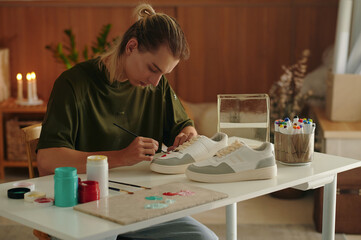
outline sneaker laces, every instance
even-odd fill
[[[194,137],[190,140],[185,142],[181,145],[180,145],[173,151],[176,152],[181,151],[193,144],[193,143],[199,139],[200,135],[198,135]]]
[[[237,140],[237,141],[234,142],[230,145],[218,151],[215,155],[220,158],[221,158],[235,151],[241,147],[245,145],[244,143]]]

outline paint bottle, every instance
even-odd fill
[[[99,185],[97,181],[81,181],[79,184],[79,203],[84,203],[92,201],[99,200],[100,196],[100,192]]]
[[[99,185],[100,194],[100,198],[102,198],[108,196],[108,165],[107,156],[99,155],[93,155],[87,157],[86,171],[87,175],[87,180],[90,181],[97,181]]]
[[[70,207],[75,206],[78,202],[78,182],[77,169],[73,167],[60,167],[55,169],[54,182],[54,195],[55,205],[59,207]]]

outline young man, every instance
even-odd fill
[[[37,161],[40,175],[53,174],[56,167],[70,166],[77,168],[79,173],[85,173],[87,156],[96,154],[107,155],[110,168],[133,165],[142,161],[151,161],[155,153],[163,143],[172,149],[197,135],[193,123],[186,114],[182,105],[166,79],[163,75],[172,71],[180,60],[188,58],[189,54],[188,46],[182,30],[177,22],[166,14],[156,13],[150,5],[142,4],[137,7],[136,12],[140,19],[131,26],[124,35],[119,43],[99,58],[84,62],[77,65],[61,74],[55,83],[51,94],[38,145]],[[186,217],[138,231],[118,236],[118,239],[191,239],[207,240],[218,239],[212,231],[190,217]],[[135,138],[128,133],[116,127],[113,122],[140,136]]]

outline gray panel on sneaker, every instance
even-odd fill
[[[209,166],[199,167],[194,165],[190,165],[188,168],[189,172],[190,171],[207,174],[221,174],[234,173],[234,171],[229,165],[225,163],[222,163],[217,166]]]
[[[274,157],[270,157],[259,161],[256,167],[256,169],[260,168],[269,167],[275,165],[275,161]]]
[[[273,147],[271,143],[265,142],[260,147],[253,149],[244,143],[236,141],[227,147],[218,151],[215,156],[208,159],[191,164],[186,171],[186,176],[192,180],[202,182],[226,182],[250,180],[256,180],[274,178],[277,174],[277,167],[274,156]]]
[[[153,163],[161,165],[172,166],[174,166],[188,164],[195,162],[195,161],[191,155],[187,153],[181,158],[175,158],[161,159],[157,159],[153,160]]]
[[[219,150],[227,146],[228,136],[224,133],[217,133],[211,138],[201,135],[196,136],[189,141],[185,142],[174,150],[166,153],[153,159],[150,165],[150,169],[155,172],[166,174],[179,174],[184,173],[186,169],[190,164],[198,162],[211,157]]]

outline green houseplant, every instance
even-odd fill
[[[68,42],[64,44],[60,42],[56,44],[46,45],[45,48],[53,53],[53,57],[55,58],[57,62],[64,64],[67,69],[69,69],[80,61],[79,57],[79,53],[76,46],[76,39],[72,29],[65,29],[63,33],[67,36]],[[113,39],[110,43],[107,39],[112,26],[111,24],[105,24],[102,28],[99,34],[98,34],[96,42],[92,44],[91,49],[92,53],[91,53],[90,57],[87,44],[82,51],[82,56],[84,60],[89,60],[87,59],[93,58],[107,50],[111,45],[117,38]]]

